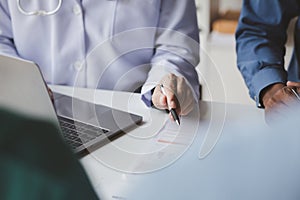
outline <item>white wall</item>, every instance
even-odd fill
[[[198,20],[201,28],[205,30],[200,34],[201,42],[201,60],[199,65],[197,68],[202,88],[202,99],[208,101],[212,101],[243,104],[250,104],[255,105],[254,101],[249,97],[248,90],[241,75],[236,66],[236,59],[234,35],[217,35],[209,33],[209,22],[211,18],[211,14],[210,11],[216,12],[217,11],[221,12],[229,9],[233,10],[240,9],[241,7],[242,0],[196,0],[199,8],[198,13]],[[216,10],[216,6],[218,6]]]
[[[223,12],[227,10],[240,10],[242,5],[242,0],[219,0],[219,8],[220,12]]]

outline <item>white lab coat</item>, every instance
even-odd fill
[[[61,8],[56,14],[48,16],[26,16],[17,9],[17,0],[0,0],[0,53],[16,56],[33,61],[38,64],[47,83],[51,84],[72,85],[84,87],[132,91],[143,85],[142,92],[147,92],[166,74],[171,72],[185,77],[195,92],[195,98],[199,97],[198,78],[195,68],[199,61],[198,30],[194,0],[63,0]],[[21,6],[26,11],[31,11],[43,9],[48,11],[55,8],[58,1],[54,0],[21,0]]]

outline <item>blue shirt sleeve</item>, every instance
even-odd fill
[[[237,63],[239,69],[242,74],[247,86],[249,89],[250,96],[256,101],[258,107],[261,107],[260,100],[260,92],[266,87],[275,83],[286,83],[287,79],[287,74],[284,67],[285,44],[287,39],[287,35],[286,33],[288,25],[292,18],[298,15],[299,11],[299,3],[295,0],[244,0],[238,26],[236,32],[236,41]]]

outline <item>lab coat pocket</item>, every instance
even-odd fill
[[[146,27],[156,27],[158,22],[159,13],[161,0],[118,0],[116,5],[115,12],[115,16],[113,28],[113,33],[116,34],[121,32],[130,30],[134,29],[138,29]]]
[[[160,9],[160,4],[161,0],[118,0],[115,9],[113,29],[113,44],[115,48],[124,52],[130,52],[134,51],[139,53],[143,52],[144,56],[143,55],[144,61],[149,61],[149,60],[153,54],[154,44],[155,42],[156,28],[158,24],[158,21]]]

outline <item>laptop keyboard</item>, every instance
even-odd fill
[[[83,123],[78,121],[74,122],[74,120],[60,116],[58,116],[58,118],[61,128],[63,136],[67,144],[69,144],[73,150],[74,150],[83,145],[108,132],[109,132],[109,130],[102,128]]]

